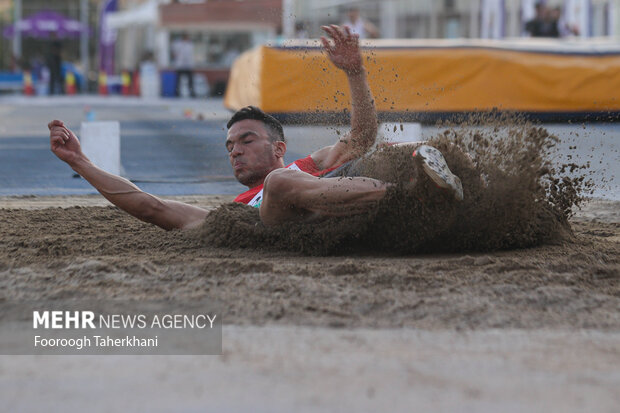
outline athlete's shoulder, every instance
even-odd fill
[[[310,174],[314,174],[320,171],[320,170],[316,163],[312,157],[312,155],[308,155],[307,157],[299,159],[286,167],[289,169],[297,169]]]

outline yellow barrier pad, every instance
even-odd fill
[[[379,112],[460,112],[481,111],[493,109],[533,112],[603,112],[620,110],[620,102],[615,95],[620,87],[620,50],[595,47],[545,44],[528,50],[522,43],[486,46],[484,42],[459,44],[436,41],[437,45],[421,46],[419,42],[394,42],[394,47],[385,41],[374,44],[364,43],[362,50],[370,86],[376,99],[376,107]],[[342,112],[349,107],[349,91],[346,76],[330,64],[315,42],[308,46],[273,47],[261,46],[242,54],[233,66],[225,99],[225,107],[235,110],[247,105],[255,105],[270,113]]]

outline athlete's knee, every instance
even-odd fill
[[[295,171],[283,168],[281,168],[273,171],[268,174],[264,181],[263,191],[265,199],[270,198],[271,200],[286,199],[294,189]]]
[[[260,215],[261,219],[265,225],[276,225],[288,220],[291,212],[292,200],[292,193],[294,186],[294,171],[282,168],[272,171],[265,179],[263,185],[263,201],[260,207]]]

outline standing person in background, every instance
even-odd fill
[[[50,76],[49,87],[49,95],[60,94],[64,94],[64,78],[62,70],[62,44],[59,39],[54,39],[51,44],[50,51],[46,58]]]
[[[175,91],[178,98],[180,95],[180,84],[182,75],[188,77],[188,85],[191,98],[195,96],[193,81],[194,51],[194,46],[187,33],[184,33],[181,38],[177,39],[172,46],[173,61],[176,72],[176,82]]]
[[[377,27],[373,24],[360,16],[360,11],[358,7],[353,6],[347,9],[347,17],[341,25],[348,27],[351,33],[358,35],[360,39],[371,38],[379,38],[379,31]]]
[[[558,20],[560,16],[559,14],[555,13],[550,9],[541,1],[541,2],[536,3],[536,14],[535,18],[527,22],[525,26],[525,31],[532,37],[550,37],[554,38],[561,37],[558,28]]]

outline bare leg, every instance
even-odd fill
[[[385,196],[386,189],[390,185],[378,180],[364,177],[344,178],[318,178],[303,172],[286,169],[279,169],[270,173],[265,180],[264,187],[264,198],[260,208],[261,220],[267,225],[274,225],[293,220],[305,220],[325,216],[346,216],[366,212]]]
[[[457,176],[451,173],[442,155],[437,149],[417,143],[406,145],[405,151],[400,154],[410,161],[403,164],[394,163],[399,174],[395,180],[389,178],[389,173],[371,178],[364,176],[318,178],[303,172],[281,168],[271,172],[264,181],[263,200],[260,209],[261,220],[267,225],[275,225],[289,221],[310,220],[316,218],[330,216],[348,216],[363,213],[375,206],[385,195],[392,182],[405,182],[411,186],[418,186],[420,176],[433,181],[436,186],[446,189],[458,200],[463,200],[463,192],[460,180]],[[358,171],[348,171],[356,174],[365,175],[364,169],[372,169],[372,163],[389,163],[395,153],[391,150],[380,150],[361,160]],[[413,159],[414,150],[421,153],[415,156],[418,161]]]

